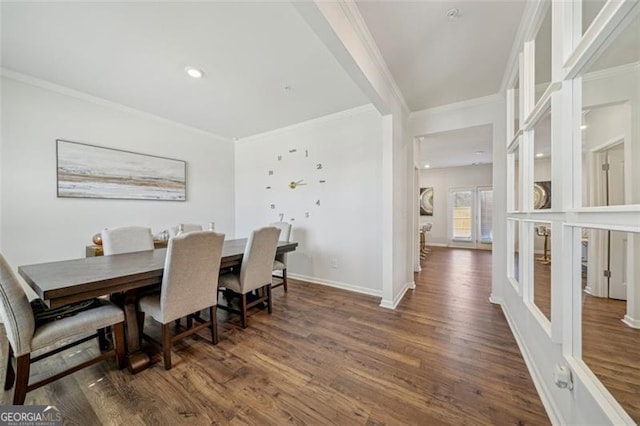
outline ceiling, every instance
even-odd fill
[[[415,111],[493,94],[498,92],[525,5],[524,0],[408,1],[376,1],[356,0],[359,9],[392,74],[411,110]],[[446,15],[447,11],[455,6],[459,11],[459,16],[451,21]]]
[[[289,2],[153,2],[2,2],[2,67],[9,69],[227,137],[242,137],[289,125],[368,103],[367,99],[308,25]],[[205,77],[199,81],[188,77],[184,71],[186,65],[203,69]]]
[[[428,165],[432,168],[454,167],[478,164],[487,164],[492,163],[492,150],[493,132],[492,125],[483,125],[426,135],[418,136],[420,143],[420,157],[422,166]]]

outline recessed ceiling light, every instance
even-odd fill
[[[538,153],[534,156],[538,157],[542,157],[545,155],[542,153]]]
[[[185,71],[189,76],[193,78],[198,79],[202,78],[204,75],[203,71],[199,69],[193,67],[187,66],[186,68],[185,66]]]
[[[425,168],[430,168],[430,165],[429,164],[425,164],[424,167]]]
[[[485,153],[485,151],[479,150],[474,153],[477,155],[481,155]]]
[[[581,125],[581,130],[585,130],[587,127],[587,125]]]

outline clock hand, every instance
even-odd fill
[[[297,186],[302,185],[306,185],[308,184],[304,182],[304,179],[301,179],[297,181],[291,181],[288,186],[290,187],[288,188],[295,189]]]

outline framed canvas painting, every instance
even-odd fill
[[[64,198],[85,198],[186,201],[186,162],[178,160],[79,143],[62,140],[57,140],[57,196]]]
[[[433,187],[420,188],[420,195],[419,199],[420,213],[421,216],[433,216]]]

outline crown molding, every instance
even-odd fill
[[[356,107],[346,110],[297,123],[284,127],[264,132],[241,138],[237,141],[235,141],[236,144],[249,143],[262,138],[274,136],[291,132],[302,128],[318,126],[349,117],[373,111],[378,112],[373,104],[367,104]]]
[[[98,105],[107,108],[131,114],[158,122],[168,124],[189,131],[217,139],[224,142],[233,143],[231,139],[205,130],[194,127],[162,117],[134,108],[108,100],[73,89],[15,71],[0,66],[0,76],[8,79],[70,97]]]
[[[582,76],[583,82],[593,81],[596,80],[609,78],[618,77],[622,76],[626,74],[632,74],[636,72],[640,72],[640,61],[632,63],[622,65],[615,67],[609,68],[585,74]]]
[[[383,78],[390,92],[401,107],[404,113],[408,115],[411,111],[404,97],[390,71],[387,64],[374,39],[367,25],[354,0],[340,0],[339,3],[346,17],[350,22],[358,37],[366,49],[369,55],[372,59],[379,73]]]
[[[499,92],[505,92],[515,78],[519,73],[519,54],[523,49],[524,43],[530,35],[533,30],[534,23],[536,22],[536,17],[539,13],[540,3],[539,1],[527,1],[520,22],[518,29],[516,33],[507,64],[500,86]]]
[[[490,95],[471,99],[435,107],[413,112],[411,112],[410,117],[412,118],[417,116],[437,114],[468,108],[494,103],[504,102],[504,96],[500,93]]]

